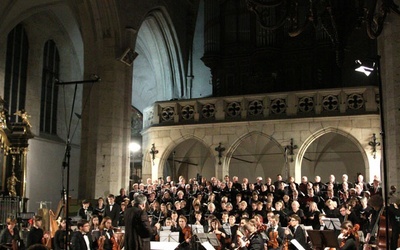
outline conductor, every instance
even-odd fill
[[[155,224],[155,227],[151,227],[148,217],[147,212],[145,211],[147,200],[146,196],[139,194],[134,199],[134,205],[126,210],[124,214],[125,222],[125,250],[150,250],[150,238],[157,233],[157,231],[160,227],[159,223]]]

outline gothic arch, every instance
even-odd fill
[[[271,176],[278,174],[285,174],[286,169],[289,167],[285,165],[284,156],[284,148],[271,136],[266,134],[259,131],[252,131],[242,136],[233,142],[227,151],[226,156],[224,160],[224,164],[223,175],[227,174],[232,175],[238,174],[233,172],[232,165],[232,160],[245,160],[252,169],[247,175],[251,178],[261,175],[263,177]],[[243,145],[243,143],[248,143],[254,142],[253,149],[256,150],[252,153],[254,153],[253,162],[249,160],[247,161],[248,158],[242,157],[243,159],[234,156],[235,152],[242,146],[246,148],[250,148],[249,145]],[[265,140],[269,140],[269,143],[264,144],[263,137]],[[252,140],[246,142],[247,139]],[[241,177],[247,177],[245,173],[245,175]],[[246,165],[246,162],[242,163]],[[259,171],[257,172],[257,168]]]
[[[176,140],[175,140],[168,145],[160,157],[158,171],[157,175],[162,177],[165,172],[165,168],[168,164],[168,159],[175,149],[184,143],[192,141],[191,143],[198,144],[194,147],[188,147],[188,150],[182,154],[176,156],[179,157],[183,157],[183,159],[176,159],[184,162],[178,167],[182,167],[186,163],[190,161],[191,165],[195,166],[196,172],[204,175],[208,177],[210,171],[214,169],[214,164],[215,160],[214,153],[211,148],[209,144],[205,141],[195,136],[191,135],[186,135]],[[197,157],[193,162],[190,159],[190,153],[193,153],[193,150],[198,150],[201,146],[205,152],[195,152],[199,154],[195,156]],[[188,172],[190,178],[196,176],[193,176],[193,170]],[[212,165],[206,164],[210,162],[214,163]],[[213,177],[215,173],[213,171],[212,175]],[[177,170],[176,176],[178,172]]]
[[[144,20],[140,27],[136,41],[135,51],[139,54],[134,63],[132,97],[132,105],[136,107],[141,111],[146,107],[157,101],[167,100],[185,97],[184,86],[185,81],[183,64],[179,41],[174,27],[168,13],[162,8],[151,11]],[[149,73],[149,67],[151,70]]]
[[[365,172],[365,176],[369,176],[370,168],[368,158],[365,151],[360,142],[357,138],[348,132],[344,131],[340,129],[331,127],[327,127],[319,130],[308,137],[303,143],[299,149],[296,159],[295,166],[295,172],[296,180],[299,181],[300,179],[302,167],[302,162],[305,154],[310,145],[322,136],[331,133],[339,134],[352,142],[357,148],[362,157],[364,165]]]

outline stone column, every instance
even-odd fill
[[[131,93],[132,89],[131,83],[132,68],[116,60],[113,54],[104,52],[103,56],[97,61],[98,69],[97,73],[101,78],[101,82],[95,83],[92,87],[90,83],[84,86],[82,105],[82,135],[80,176],[79,185],[79,198],[93,198],[110,194],[118,194],[120,187],[128,188],[129,180],[129,152],[128,148],[130,140]]]
[[[381,69],[383,93],[383,100],[384,112],[386,148],[385,149],[387,166],[388,186],[393,185],[399,185],[400,157],[399,151],[400,145],[400,95],[398,90],[400,89],[400,76],[397,71],[400,67],[400,18],[395,15],[389,15],[382,34],[378,40],[378,52],[381,56]]]

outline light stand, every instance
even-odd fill
[[[90,83],[94,83],[102,80],[96,75],[92,75],[92,80],[75,81],[67,82],[62,82],[57,79],[55,81],[55,85],[68,85],[75,84],[74,92],[68,127],[66,142],[65,152],[62,164],[63,170],[62,175],[64,180],[64,172],[66,169],[66,187],[64,187],[64,182],[62,183],[63,187],[62,186],[63,194],[63,200],[65,209],[66,219],[66,230],[65,249],[68,249],[70,220],[69,222],[69,202],[70,176],[70,167],[71,145],[70,136],[71,132],[72,118],[74,113],[75,99],[76,101],[77,85],[79,84]]]
[[[383,90],[382,85],[383,87],[380,69],[380,58],[381,58],[378,54],[375,59],[369,61],[369,65],[363,65],[360,60],[355,61],[360,65],[356,70],[365,74],[368,76],[375,69],[378,79],[379,95],[379,109],[381,128],[381,143],[382,147],[381,149],[382,165],[383,185],[384,207],[388,207],[388,190],[387,165],[385,149],[386,146],[385,141],[385,124],[383,108]],[[388,231],[389,233],[389,221],[386,217],[386,223],[385,227],[386,231],[386,245],[389,249],[390,245],[390,241]]]

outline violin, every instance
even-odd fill
[[[340,248],[343,248],[345,246],[347,239],[350,235],[350,232],[349,232],[345,234],[344,234],[339,245]]]
[[[190,227],[188,226],[187,226],[182,229],[182,233],[184,236],[184,241],[189,242],[192,236],[192,231]]]
[[[275,249],[279,247],[279,243],[277,239],[278,237],[278,231],[270,231],[268,235],[269,239],[269,240],[267,244],[268,247],[271,247]]]

